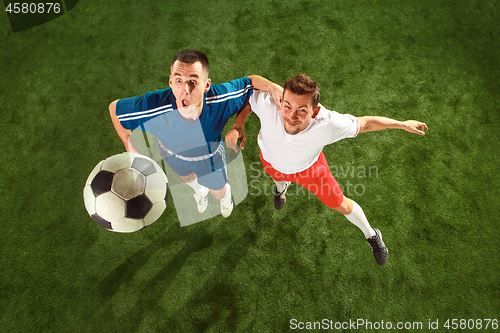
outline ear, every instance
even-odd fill
[[[172,88],[172,77],[173,76],[169,75],[169,87]]]
[[[317,105],[313,112],[312,118],[315,118],[318,114],[321,107],[320,105]]]
[[[211,84],[211,80],[209,79],[208,78],[204,92],[208,92],[210,88]]]

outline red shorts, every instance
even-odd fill
[[[264,160],[261,151],[260,153],[260,157],[265,170],[275,181],[292,181],[304,187],[313,193],[327,206],[333,208],[337,208],[342,204],[344,196],[341,188],[331,173],[323,152],[321,152],[317,161],[309,168],[303,171],[293,174],[285,174],[274,169],[271,164]]]

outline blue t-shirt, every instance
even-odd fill
[[[196,120],[190,121],[183,118],[176,108],[176,100],[171,88],[164,89],[146,93],[144,96],[133,97],[119,100],[116,106],[116,114],[122,126],[127,129],[132,130],[139,128],[156,136],[168,149],[181,156],[192,157],[202,156],[213,153],[221,141],[223,128],[230,117],[240,111],[249,98],[253,90],[249,77],[245,77],[221,84],[211,85],[209,91],[204,94],[204,104],[201,114]]]

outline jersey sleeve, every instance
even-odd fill
[[[331,135],[331,143],[347,138],[352,138],[356,137],[359,132],[360,126],[359,121],[356,117],[349,114],[341,114],[334,111],[330,111],[330,123],[332,128]]]
[[[251,85],[251,81],[247,76],[242,78],[224,83],[211,86],[211,92],[207,95],[206,100],[207,105],[211,105],[212,108],[224,113],[224,118],[227,119],[241,110],[246,102],[247,102],[253,90],[253,86]]]
[[[211,85],[209,92],[207,92],[205,99],[205,108],[202,114],[203,121],[210,130],[205,132],[205,134],[207,141],[221,141],[223,128],[230,117],[239,112],[248,100],[253,90],[250,79],[246,77],[224,83],[215,85]]]
[[[273,99],[270,93],[264,92],[259,90],[255,90],[251,96],[249,102],[252,110],[260,119],[263,112],[269,112],[277,109]]]
[[[168,104],[169,98],[172,94],[170,89],[164,89],[152,92],[148,92],[142,96],[121,99],[117,102],[116,109],[116,114],[121,125],[125,128],[131,130],[135,129],[163,113],[168,109],[172,107],[172,103]]]

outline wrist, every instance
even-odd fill
[[[244,126],[243,124],[239,125],[241,124],[235,124],[232,129],[235,130],[237,130],[239,132],[243,132],[244,130]]]
[[[405,121],[401,122],[400,121],[400,126],[397,128],[400,128],[406,130],[410,127],[408,123]]]

